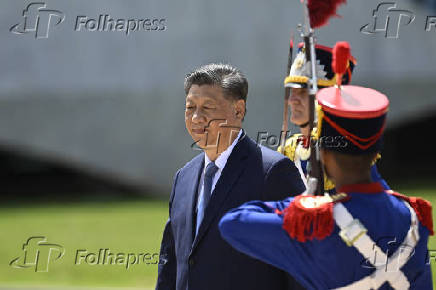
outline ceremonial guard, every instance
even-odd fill
[[[237,250],[287,271],[302,285],[308,289],[332,289],[351,290],[374,289],[433,289],[427,246],[429,235],[433,235],[432,209],[430,203],[420,198],[409,197],[383,188],[382,184],[371,180],[371,164],[380,149],[389,103],[385,95],[372,89],[348,85],[342,86],[339,80],[338,86],[322,89],[317,93],[316,98],[319,104],[317,133],[320,140],[342,135],[348,146],[331,146],[327,143],[319,142],[321,161],[326,174],[336,185],[337,193],[333,195],[302,195],[277,202],[249,202],[227,213],[221,220],[219,225],[222,236]],[[334,70],[340,78],[346,71],[346,61],[350,56],[348,43],[342,43],[335,47]]]
[[[307,87],[308,80],[311,73],[310,62],[306,62],[304,42],[298,45],[298,52],[292,65],[289,74],[285,79],[284,83],[285,87],[289,88],[290,95],[285,106],[290,106],[291,110],[290,121],[301,129],[301,133],[296,133],[286,140],[283,146],[278,147],[278,151],[290,158],[298,168],[303,181],[306,182],[308,173],[308,168],[310,153],[310,148],[307,143],[309,131],[309,93]],[[318,88],[324,88],[336,85],[336,75],[333,71],[332,66],[332,48],[321,45],[315,45],[316,59],[316,67]],[[356,58],[352,57],[348,60],[346,72],[343,74],[341,82],[344,86],[351,82],[353,70],[356,64]],[[386,190],[390,188],[380,175],[375,164],[380,157],[379,153],[375,159],[371,168],[371,173],[373,181],[380,181]],[[335,184],[324,175],[324,188],[326,192],[335,193]],[[345,143],[338,139],[331,141],[331,146],[345,146]],[[311,136],[316,142],[316,129],[314,129]],[[285,120],[287,122],[288,117],[284,116]]]

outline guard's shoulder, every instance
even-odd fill
[[[300,143],[302,139],[303,135],[301,133],[297,133],[286,139],[284,148],[283,153],[286,156],[293,161],[295,160],[295,153],[298,143]],[[278,146],[280,147],[276,150],[279,152],[282,152],[282,146]]]
[[[253,140],[247,136],[244,138],[246,146],[244,149],[248,151],[248,155],[257,160],[262,162],[264,171],[265,172],[269,171],[274,165],[282,160],[286,159],[286,157],[279,153],[267,147],[258,144]]]
[[[259,146],[261,153],[262,163],[263,165],[264,173],[266,173],[274,166],[279,162],[283,161],[281,160],[286,160],[287,158],[281,154],[271,149],[261,145]]]
[[[434,235],[433,227],[432,208],[432,204],[428,201],[422,198],[418,197],[410,197],[394,191],[390,190],[386,190],[386,193],[396,197],[409,203],[415,212],[418,218],[422,225],[426,227],[430,231],[430,235]]]
[[[273,162],[273,163],[285,158],[283,155],[278,152],[271,149],[262,145],[259,145],[260,148],[262,153],[262,156],[265,162],[266,161]]]
[[[313,209],[320,208],[327,204],[333,204],[337,202],[341,202],[349,199],[351,197],[345,193],[336,193],[338,194],[330,195],[327,194],[323,196],[311,196],[307,195],[307,196],[302,195],[295,199],[295,201],[299,207],[300,207],[304,210],[311,212]]]
[[[301,195],[296,197],[283,212],[284,216],[283,221],[283,229],[288,232],[290,237],[299,241],[300,242],[304,242],[315,239],[321,240],[331,235],[333,231],[335,222],[333,212],[334,204],[343,201],[348,200],[349,196],[344,193],[339,193],[334,195],[314,196],[305,196]]]

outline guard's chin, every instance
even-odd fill
[[[291,119],[291,122],[294,124],[298,126],[300,126],[306,123],[306,122],[301,121],[300,119],[294,120]]]

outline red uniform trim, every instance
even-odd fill
[[[316,239],[321,240],[332,234],[335,222],[333,215],[333,202],[328,202],[317,207],[313,208],[306,208],[301,205],[301,199],[310,198],[317,198],[312,196],[300,196],[295,197],[295,198],[284,211],[283,228],[289,235],[292,238],[300,242]]]
[[[332,126],[336,131],[362,150],[366,150],[367,149],[376,143],[381,136],[383,132],[385,126],[385,122],[378,132],[372,136],[365,138],[360,137],[352,133],[341,127],[340,126],[325,115],[324,114],[323,119],[324,120]],[[360,143],[367,143],[366,145],[362,144]]]
[[[337,192],[354,193],[370,193],[368,194],[380,193],[384,192],[384,189],[382,185],[378,182],[372,182],[374,183],[360,184],[354,184],[341,186],[337,191]]]
[[[379,117],[387,113],[389,105],[389,101],[386,96],[375,90],[368,88],[349,85],[345,85],[340,88],[336,87],[331,87],[320,90],[317,94],[316,98],[321,106],[323,111],[327,112],[339,117],[343,117],[355,119],[366,119]],[[346,99],[348,98],[359,101],[357,104],[350,103]]]
[[[333,49],[333,48],[319,44],[316,44],[315,47],[317,49],[319,49],[327,51],[331,53],[332,53]],[[299,50],[300,49],[304,46],[304,42],[300,42],[298,45]]]
[[[333,52],[333,48],[319,44],[315,44],[315,48],[327,51],[331,53]],[[357,62],[356,58],[354,56],[350,55],[350,57],[349,61],[350,61],[354,64],[358,63]],[[299,50],[300,49],[304,46],[304,42],[300,42],[298,45]],[[350,71],[350,75],[351,77],[351,73]]]
[[[385,192],[408,202],[415,212],[418,218],[422,225],[426,227],[430,231],[430,235],[434,235],[433,225],[432,212],[432,206],[430,202],[424,199],[417,197],[409,197],[394,191],[389,190]]]

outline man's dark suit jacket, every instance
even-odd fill
[[[229,157],[210,199],[201,225],[198,233],[195,237],[196,213],[196,204],[199,179],[204,165],[204,153],[199,154],[176,173],[169,205],[169,219],[164,230],[158,271],[157,290],[266,290],[297,289],[288,285],[296,282],[283,271],[238,252],[222,239],[218,228],[218,224],[222,216],[231,209],[251,200],[280,200],[290,196],[302,193],[305,189],[298,170],[288,158],[263,146],[259,146],[247,136],[242,136]]]

